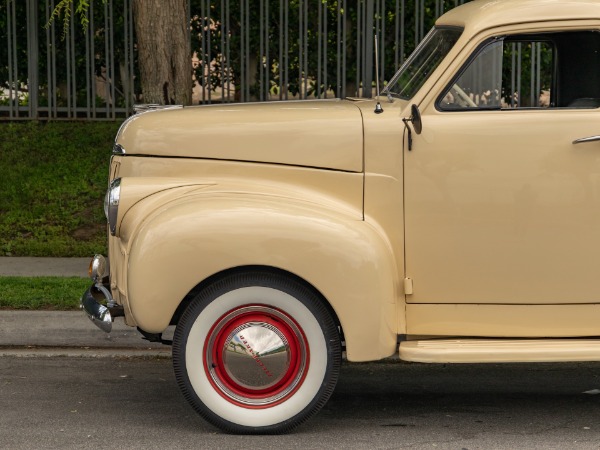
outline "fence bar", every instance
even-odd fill
[[[535,81],[536,77],[534,76],[536,69],[536,44],[534,41],[531,45],[530,56],[530,65],[531,63],[530,72],[530,106],[532,107],[537,105],[537,101],[535,98]]]
[[[115,70],[116,62],[115,64],[114,39],[115,29],[114,22],[113,1],[111,0],[109,2],[110,21],[109,19],[110,27],[109,31],[110,37],[110,52],[106,58],[111,60],[110,69],[111,67],[110,75],[111,99],[110,105],[112,110],[111,113],[111,117],[116,120],[116,75]]]
[[[405,0],[402,0],[401,5],[401,25],[400,48],[400,60],[398,67],[404,63],[405,57],[405,25],[406,21],[405,12],[406,11],[405,4]]]
[[[109,35],[110,29],[108,23],[108,5],[106,2],[104,5],[104,38],[105,56],[106,56],[103,76],[104,80],[104,85],[105,105],[104,112],[107,118],[109,115],[109,104],[110,100],[109,77],[110,66],[109,51]]]
[[[129,69],[128,79],[129,89],[129,99],[130,103],[127,109],[127,114],[131,113],[133,109],[133,104],[135,101],[135,89],[134,80],[135,76],[134,59],[134,31],[135,29],[133,19],[133,5],[131,0],[129,0],[128,17],[128,23],[130,24],[129,31],[129,62],[130,60]],[[191,34],[190,37],[191,40]]]
[[[266,89],[265,94],[265,100],[270,100],[270,77],[272,64],[270,58],[270,41],[269,36],[270,14],[270,0],[265,0],[265,10],[266,24],[264,29],[266,46],[265,44],[265,58],[266,62],[265,69],[265,85]]]
[[[317,57],[316,89],[315,93],[316,97],[320,97],[321,95],[322,68],[322,41],[323,37],[322,32],[323,10],[323,5],[321,1],[317,1]]]
[[[328,84],[328,45],[329,39],[328,28],[329,10],[329,6],[327,0],[324,1],[325,6],[324,11],[324,26],[323,31],[324,35],[323,44],[324,45],[323,52],[323,58],[324,72],[323,76],[324,90],[324,98],[327,98]]]
[[[251,73],[250,48],[250,9],[249,0],[245,0],[245,19],[244,23],[245,41],[245,46],[244,50],[246,59],[246,78],[247,82],[244,87],[245,93],[244,97],[242,101],[250,101],[250,85],[253,80],[254,82],[254,77]]]
[[[226,61],[224,57],[226,53],[225,48],[225,36],[226,30],[223,22],[220,37],[220,56],[221,54],[220,60],[221,80],[223,80],[222,93],[222,100],[224,96],[224,91],[226,83],[225,78],[226,80],[226,71],[225,67]],[[224,0],[221,0],[220,4],[220,8],[221,18],[225,18],[225,7]]]
[[[538,95],[538,99],[536,105],[541,107],[540,103],[542,91],[541,81],[541,77],[542,63],[541,58],[542,44],[538,42],[537,47],[537,58],[538,64],[536,74],[536,91]]]
[[[265,99],[264,85],[265,75],[264,63],[265,53],[265,46],[266,44],[265,39],[265,35],[264,31],[265,27],[264,2],[266,0],[259,0],[259,52],[258,63],[259,79],[258,94],[259,100],[264,101]]]
[[[8,80],[9,84],[8,93],[9,112],[10,118],[19,117],[19,89],[18,74],[16,34],[16,2],[9,0],[7,0],[7,12],[8,42]]]
[[[365,76],[363,82],[363,97],[368,98],[372,98],[372,93],[374,62],[374,22],[375,24],[374,15],[374,0],[367,0],[366,3],[365,26],[365,56],[364,60],[365,66]]]
[[[304,33],[303,44],[304,45],[303,52],[304,60],[303,64],[305,71],[303,75],[303,80],[304,88],[303,87],[304,96],[300,98],[307,98],[308,86],[309,75],[308,56],[309,51],[308,40],[309,33],[308,32],[309,21],[308,18],[309,4],[309,0],[304,0],[304,11],[303,13],[305,21]]]
[[[231,100],[231,74],[232,68],[230,65],[231,58],[230,54],[231,50],[229,43],[229,39],[227,39],[226,44],[226,69],[227,101],[230,102]],[[226,3],[226,31],[228,37],[231,29],[230,26],[230,7],[229,0],[227,0]]]
[[[57,48],[56,35],[57,33],[55,23],[53,21],[50,28],[51,30],[52,60],[52,84],[53,88],[52,91],[52,117],[58,117],[58,86],[57,63]],[[54,9],[55,5],[54,0],[51,0],[51,8]]]
[[[52,103],[51,105],[52,93],[52,88],[54,85],[51,80],[52,80],[51,59],[51,52],[52,48],[50,42],[50,27],[45,27],[45,34],[47,46],[46,51],[46,79],[47,113],[47,117],[51,117]],[[45,23],[48,23],[50,16],[51,12],[49,0],[46,0],[45,5]]]
[[[89,26],[88,27],[85,34],[86,66],[85,76],[86,82],[86,117],[89,119],[91,116],[90,106],[91,104],[91,85],[93,81],[93,70],[91,67],[94,60],[92,56],[91,58],[90,51],[91,44],[90,41],[94,38],[91,34]],[[89,21],[89,9],[86,15]]]
[[[522,62],[522,45],[519,41],[519,43],[517,43],[517,82],[516,91],[512,91],[518,93],[517,104],[518,107],[521,107],[521,76],[522,70],[521,72]]]
[[[381,71],[380,74],[380,81],[385,78],[385,66],[386,68],[385,59],[385,45],[386,25],[386,21],[385,0],[381,0],[381,4],[379,8],[379,22],[380,24],[378,36],[378,42],[380,46],[378,50],[380,57],[380,62],[379,66]]]
[[[356,34],[356,79],[355,83],[354,90],[350,95],[355,96],[359,96],[360,83],[361,75],[361,62],[363,57],[361,41],[362,10],[363,3],[359,1],[357,8],[356,15],[357,13]]]
[[[31,27],[27,27],[27,33],[28,63],[28,106],[29,118],[38,119],[38,91],[39,81],[38,70],[39,50],[37,28]],[[27,23],[38,23],[37,0],[27,0]]]
[[[76,62],[75,35],[75,29],[76,23],[74,14],[72,14],[70,18],[71,23],[69,28],[70,50],[69,58],[70,58],[71,81],[71,85],[67,88],[68,94],[72,99],[72,117],[77,119],[77,81],[76,66]]]
[[[336,66],[336,89],[335,93],[337,97],[341,97],[341,60],[342,62],[341,48],[343,39],[341,30],[342,28],[342,2],[338,0],[337,4],[336,19],[337,17],[336,26]]]
[[[92,82],[91,83],[91,117],[95,119],[97,118],[96,98],[97,98],[97,82],[96,84],[97,77],[95,63],[95,54],[96,56],[95,47],[95,25],[94,2],[91,2],[90,5],[89,15],[90,19],[89,27],[90,39],[90,50],[89,57],[92,58],[91,71]]]
[[[284,90],[285,94],[284,96],[284,100],[288,100],[289,75],[289,38],[285,39],[284,58],[283,62],[284,68],[284,72],[285,74],[283,82],[284,82]],[[289,21],[289,4],[287,0],[284,0],[284,16],[285,32],[287,37],[289,37],[289,32],[290,28]]]
[[[212,103],[212,99],[211,78],[211,68],[210,68],[212,60],[211,43],[211,14],[210,1],[206,0],[206,25],[207,47],[207,59],[206,63],[207,71],[208,100],[208,104]]]
[[[68,32],[67,35],[63,35],[66,57],[65,56],[66,70],[66,81],[65,94],[67,98],[67,114],[68,118],[72,118],[72,100],[70,85],[71,87],[71,78],[72,74],[71,65],[72,60],[70,56],[71,54],[71,40]],[[71,29],[73,25],[72,16],[69,19],[70,22],[69,29]]]
[[[347,40],[347,22],[346,17],[348,17],[347,2],[346,0],[343,0],[344,14],[342,28],[343,53],[342,58],[342,93],[341,97],[346,97],[347,95],[346,87],[347,71],[346,72],[347,64],[347,47],[348,49]]]
[[[123,3],[124,40],[123,44],[124,62],[124,69],[121,70],[121,78],[124,95],[125,105],[126,110],[130,110],[130,87],[129,80],[130,70],[129,47],[129,30],[130,24],[128,20],[129,14],[129,0],[124,0]]]

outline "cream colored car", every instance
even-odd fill
[[[108,330],[113,316],[122,315],[149,339],[160,341],[168,324],[176,324],[172,355],[178,384],[194,409],[210,422],[230,432],[266,433],[287,431],[321,409],[336,385],[343,351],[349,361],[373,361],[397,354],[404,361],[460,363],[600,360],[600,16],[600,1],[477,0],[446,13],[390,82],[377,100],[356,99],[205,106],[144,112],[127,120],[117,135],[105,208],[109,222],[109,261],[97,256],[91,266],[95,283],[81,300],[96,324]]]

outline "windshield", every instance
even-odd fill
[[[416,93],[423,85],[455,44],[462,33],[462,29],[454,28],[433,28],[415,50],[390,81],[383,92],[399,98],[408,100],[413,97]]]

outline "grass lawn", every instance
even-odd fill
[[[0,122],[0,256],[88,256],[106,251],[106,223],[103,212],[103,198],[107,187],[108,169],[114,137],[120,124],[116,122],[56,122],[44,123],[32,122]]]
[[[0,277],[0,309],[27,309],[74,310],[79,308],[79,298],[92,282],[88,278],[68,277]]]

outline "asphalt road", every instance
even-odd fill
[[[208,425],[190,409],[178,391],[169,358],[137,359],[42,357],[29,358],[4,356],[0,361],[0,449],[188,449],[315,449],[319,448],[360,449],[600,449],[600,393],[600,363],[481,365],[432,365],[389,363],[344,365],[337,390],[323,411],[292,434],[281,436],[228,436]]]

